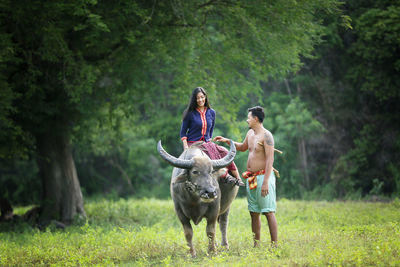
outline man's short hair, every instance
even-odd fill
[[[249,108],[248,111],[249,113],[250,111],[253,117],[257,117],[260,123],[262,123],[264,119],[265,115],[264,113],[264,109],[263,108],[259,106],[254,106],[256,107]]]

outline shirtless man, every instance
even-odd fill
[[[263,127],[264,111],[262,107],[257,106],[248,109],[248,117],[247,121],[250,130],[248,131],[244,140],[242,143],[234,142],[237,150],[242,152],[249,150],[247,165],[247,171],[242,174],[243,178],[246,178],[246,188],[248,204],[248,208],[250,213],[252,224],[252,231],[254,235],[254,246],[259,246],[261,226],[261,213],[266,216],[268,223],[272,243],[275,247],[277,243],[277,223],[275,215],[276,207],[276,195],[275,176],[273,171],[274,151],[274,140],[272,135],[268,130]],[[216,136],[213,141],[225,142],[230,146],[230,140],[221,136]]]

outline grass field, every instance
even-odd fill
[[[218,255],[207,256],[207,239],[205,233],[205,221],[194,227],[194,244],[197,250],[197,258],[193,259],[189,256],[181,225],[175,215],[172,200],[141,199],[117,200],[88,200],[85,206],[89,219],[84,225],[68,227],[65,231],[50,227],[43,231],[21,224],[16,226],[0,225],[0,266],[86,266],[91,265],[108,266],[112,265],[125,266],[329,266],[400,266],[400,203],[398,199],[390,203],[352,202],[318,202],[279,200],[277,215],[279,231],[279,248],[270,249],[267,222],[263,217],[262,241],[260,248],[252,248],[253,242],[246,199],[236,199],[232,206],[228,236],[230,243],[230,250],[226,251],[218,246]],[[16,213],[23,213],[28,207],[16,208]],[[218,228],[217,235],[219,243],[220,233]]]

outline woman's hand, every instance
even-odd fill
[[[183,148],[184,150],[188,149],[188,144],[186,139],[184,139],[183,142]]]

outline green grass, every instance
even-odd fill
[[[278,201],[277,217],[279,229],[279,248],[270,250],[267,220],[263,217],[261,247],[254,249],[246,199],[236,199],[232,206],[228,236],[230,243],[230,250],[226,251],[219,247],[217,255],[211,256],[207,255],[207,239],[205,233],[205,221],[194,227],[194,242],[198,256],[193,260],[189,255],[181,226],[175,215],[172,200],[134,199],[113,201],[112,200],[87,200],[85,208],[89,218],[88,222],[81,226],[72,226],[64,230],[57,230],[51,227],[44,231],[33,229],[23,223],[13,227],[1,225],[0,240],[0,266],[86,266],[90,265],[113,266],[273,266],[400,266],[400,201],[396,200],[390,203],[293,201],[283,200]],[[16,208],[16,212],[24,212],[27,208]],[[217,235],[219,243],[220,235],[218,228]]]

